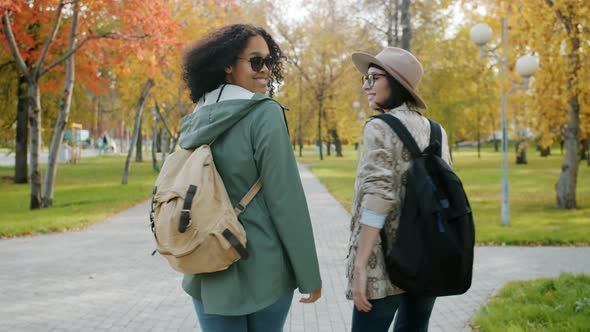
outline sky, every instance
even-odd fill
[[[300,21],[308,12],[306,8],[305,3],[309,3],[309,1],[297,0],[275,0],[276,5],[280,7],[286,15],[287,20],[292,21]]]
[[[276,5],[279,6],[286,16],[285,19],[289,21],[297,22],[302,20],[308,12],[308,8],[311,1],[299,0],[274,0]],[[486,12],[485,7],[467,3],[464,5],[468,8],[462,8],[461,4],[457,3],[448,9],[453,12],[453,21],[457,26],[464,20],[464,10],[474,10],[484,16]],[[449,29],[447,38],[451,38],[457,32],[454,28]]]

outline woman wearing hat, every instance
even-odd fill
[[[386,272],[379,233],[384,229],[388,239],[394,239],[398,225],[404,194],[404,177],[410,166],[411,155],[399,138],[383,120],[369,119],[364,128],[364,150],[358,166],[353,203],[347,272],[348,283],[347,298],[354,301],[352,332],[387,332],[396,312],[394,331],[427,331],[431,312],[436,298],[410,295],[392,284]],[[405,125],[422,150],[429,145],[430,128],[429,121],[419,112],[427,106],[417,93],[416,88],[423,74],[422,66],[412,54],[400,48],[388,47],[375,56],[364,53],[354,53],[351,60],[363,75],[363,88],[367,96],[370,108],[397,118]],[[446,133],[442,129],[442,159],[451,165]]]

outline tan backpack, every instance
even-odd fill
[[[249,255],[246,249],[246,232],[237,217],[245,208],[260,189],[262,185],[259,179],[234,209],[231,204],[230,200],[221,178],[215,166],[209,145],[203,145],[194,150],[180,150],[167,157],[158,177],[153,192],[150,216],[151,228],[155,238],[158,252],[167,259],[174,270],[187,274],[214,272],[226,269],[240,258],[247,259]]]

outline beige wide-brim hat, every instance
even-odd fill
[[[352,60],[357,69],[364,75],[366,75],[370,64],[374,64],[382,68],[407,89],[414,98],[418,107],[425,109],[427,108],[426,104],[416,91],[416,88],[422,77],[423,73],[423,67],[413,54],[403,49],[394,47],[388,47],[375,56],[366,53],[356,52],[352,54]]]

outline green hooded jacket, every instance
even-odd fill
[[[239,217],[246,231],[249,259],[237,261],[226,270],[218,272],[184,276],[183,289],[193,297],[202,301],[206,313],[222,315],[246,315],[265,308],[296,288],[302,293],[309,293],[321,287],[321,281],[311,223],[307,205],[283,114],[283,108],[277,101],[256,92],[251,99],[240,99],[228,100],[200,107],[197,111],[183,118],[181,126],[180,147],[193,148],[213,142],[212,151],[214,160],[233,205],[237,204],[259,177],[263,187]]]

